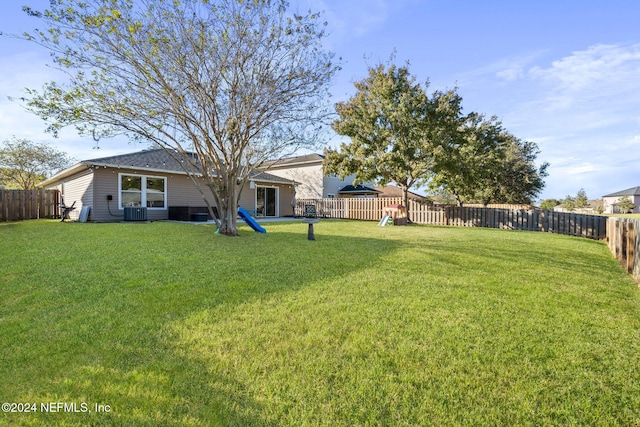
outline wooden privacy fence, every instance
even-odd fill
[[[59,192],[56,190],[6,190],[0,189],[0,221],[13,221],[46,218],[59,218]]]
[[[623,267],[640,284],[640,220],[533,209],[513,209],[447,206],[437,206],[409,200],[409,217],[414,223],[453,226],[499,228],[517,230],[539,231],[597,239],[606,239],[610,250]],[[371,199],[303,199],[296,202],[296,215],[302,216],[305,204],[314,204],[319,217],[364,220],[378,220],[382,217],[384,208],[389,205],[403,203],[401,198],[373,198]]]
[[[609,248],[613,254],[620,262],[622,266],[627,272],[633,276],[640,286],[640,220],[629,219],[612,217],[608,219],[608,244]]]
[[[409,200],[409,217],[414,223],[436,225],[498,228],[518,230],[538,231],[577,236],[594,239],[606,239],[607,227],[607,218],[602,216],[529,209],[502,209],[474,207],[438,206]],[[403,204],[402,198],[347,198],[343,199],[304,199],[296,201],[296,215],[302,215],[305,204],[313,204],[320,217],[335,218],[365,220],[380,220],[385,207],[392,204]]]

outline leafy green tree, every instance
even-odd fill
[[[467,115],[461,114],[461,98],[457,97],[453,104],[451,118],[457,117],[459,125],[455,127],[449,127],[449,138],[439,139],[444,144],[436,152],[434,176],[430,184],[445,188],[455,196],[459,205],[472,201],[484,204],[498,203],[530,204],[543,188],[548,164],[544,162],[540,167],[536,166],[536,159],[539,152],[537,145],[533,142],[520,140],[504,129],[495,116],[485,120],[483,115],[473,112]]]
[[[355,182],[375,181],[382,186],[392,181],[399,185],[403,193],[404,204],[408,206],[408,190],[425,178],[433,166],[432,153],[433,146],[428,127],[433,117],[430,110],[431,105],[423,89],[410,74],[407,66],[400,67],[393,65],[386,67],[382,64],[368,69],[368,77],[354,84],[358,92],[346,102],[341,102],[336,105],[336,111],[340,117],[333,122],[333,128],[338,134],[350,137],[350,143],[342,143],[339,150],[326,149],[324,165],[326,173],[333,173],[343,178],[348,175],[355,174]]]
[[[589,207],[589,203],[587,195],[584,189],[582,188],[577,192],[576,196],[574,200],[575,208],[578,209],[585,208]]]
[[[629,196],[624,196],[618,200],[615,204],[622,213],[626,213],[631,212],[635,208],[635,204],[632,201]]]
[[[435,91],[430,98],[410,74],[407,67],[381,66],[370,69],[368,78],[356,84],[357,94],[346,103],[340,103],[335,107],[340,117],[333,126],[338,133],[350,137],[351,143],[341,145],[340,150],[326,150],[325,170],[341,176],[355,174],[358,182],[375,180],[382,184],[393,181],[400,185],[407,201],[407,191],[414,185],[428,182],[432,191],[444,191],[454,196],[460,206],[468,201],[515,203],[529,203],[543,189],[547,163],[536,168],[535,161],[539,151],[536,144],[518,139],[506,131],[495,117],[487,119],[480,113],[463,114],[462,99],[455,89],[446,92]]]
[[[597,204],[596,203],[595,211],[596,213],[601,215],[604,213],[605,209],[603,200],[599,200]]]
[[[574,211],[576,208],[575,198],[569,195],[567,195],[563,200],[561,204],[562,208],[568,211]]]
[[[496,203],[523,204],[531,204],[545,186],[544,178],[548,176],[547,169],[549,165],[546,161],[539,166],[535,162],[540,151],[538,147],[534,142],[521,140],[506,132],[503,136],[506,145],[503,165],[498,165],[496,182],[499,190],[492,201]]]
[[[58,171],[68,166],[72,160],[66,154],[55,149],[46,144],[38,144],[26,139],[19,139],[14,136],[9,140],[5,140],[0,150],[0,182],[8,189],[16,189],[29,190],[37,188],[37,184]]]
[[[433,189],[432,196],[428,196],[433,200],[437,200],[436,201],[442,204],[449,205],[458,203],[454,195],[443,189]]]
[[[541,209],[546,210],[553,210],[554,208],[562,203],[562,201],[556,199],[550,198],[552,199],[546,199],[541,202],[540,207]]]
[[[68,82],[50,82],[41,91],[29,90],[28,107],[49,124],[49,130],[55,134],[64,126],[75,126],[79,133],[99,138],[125,133],[135,140],[155,143],[184,164],[185,171],[203,195],[210,190],[221,215],[220,233],[237,236],[236,217],[239,198],[252,170],[267,160],[291,153],[298,148],[316,146],[323,124],[330,112],[326,102],[330,81],[339,68],[333,61],[333,55],[322,47],[325,23],[317,13],[289,14],[287,0],[180,0],[96,0],[88,2],[59,0],[50,2],[49,10],[39,12],[25,7],[26,12],[42,21],[39,29],[24,36],[52,51],[55,65],[71,76]]]
[[[454,195],[459,205],[472,201],[479,201],[485,205],[493,199],[499,190],[497,184],[500,165],[504,163],[505,154],[500,145],[501,134],[502,130],[499,124],[492,118],[486,121],[483,116],[477,113],[471,113],[467,116],[462,115],[461,99],[457,94],[448,100],[449,115],[448,119],[452,124],[445,127],[436,152],[434,172],[430,185],[443,188]],[[436,102],[441,102],[444,98],[436,97]]]

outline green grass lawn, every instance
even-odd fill
[[[316,225],[316,242],[306,241],[306,225],[299,223],[268,223],[266,236],[241,226],[241,238],[220,237],[211,226],[166,223],[134,224],[91,224],[30,221],[0,225],[0,401],[37,404],[37,413],[0,413],[0,425],[146,425],[150,426],[355,425],[640,425],[640,291],[610,255],[605,243],[551,234],[485,229],[418,226],[378,228],[375,222],[322,221]],[[44,413],[40,405],[58,401],[93,411]],[[95,404],[109,405],[109,412],[95,413]]]

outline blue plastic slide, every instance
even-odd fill
[[[258,224],[254,218],[245,210],[243,208],[239,207],[238,209],[238,213],[241,218],[254,230],[261,233],[266,233],[266,230]]]

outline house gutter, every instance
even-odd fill
[[[83,163],[79,163],[66,169],[60,172],[38,184],[41,187],[46,188],[51,186],[61,180],[67,177],[75,174],[89,168],[87,164]]]
[[[129,165],[124,165],[94,162],[82,162],[62,171],[40,183],[40,186],[45,188],[51,186],[67,177],[71,176],[88,169],[100,168],[127,169],[127,170],[142,171],[158,173],[167,173],[183,175],[187,176],[188,174],[183,170],[173,170],[144,167]],[[290,185],[299,184],[294,181],[285,182],[279,181],[248,178],[255,182],[264,183]]]
[[[104,163],[92,163],[87,165],[90,168],[97,168],[101,167],[106,168],[121,169],[125,169],[139,171],[146,171],[158,173],[168,173],[184,175],[189,175],[183,170],[175,170],[154,168],[148,167],[128,165],[120,165]]]

